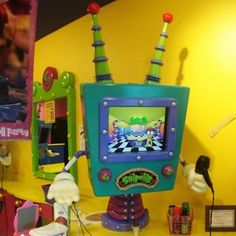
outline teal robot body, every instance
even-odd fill
[[[96,196],[105,196],[158,191],[169,190],[174,187],[184,125],[189,91],[188,87],[172,86],[167,86],[125,84],[96,84],[84,84],[81,86],[83,97],[85,115],[86,133],[90,179]]]

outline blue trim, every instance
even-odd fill
[[[98,56],[100,57],[95,57],[93,60],[93,62],[97,63],[98,62],[103,62],[108,60],[108,58],[104,56]]]
[[[97,31],[101,30],[101,26],[97,25],[95,25],[92,27],[92,31]]]
[[[112,76],[110,75],[112,74],[107,74],[103,75],[96,75],[96,80],[99,81],[110,80]]]
[[[152,59],[151,62],[153,64],[161,65],[162,67],[163,63],[161,60],[156,59]]]
[[[162,46],[159,45],[154,48],[157,50],[159,50],[165,52],[165,48],[166,47]]]
[[[104,163],[125,162],[137,162],[137,156],[141,156],[140,157],[143,161],[158,160],[168,160],[172,157],[169,154],[174,152],[175,148],[176,138],[176,132],[173,132],[172,129],[176,129],[177,111],[177,101],[173,98],[120,98],[104,97],[100,102],[100,119],[99,135],[100,145],[99,157],[100,161]],[[109,132],[103,132],[104,130],[109,131],[109,107],[167,107],[166,120],[166,134],[165,132],[166,139],[165,150],[159,151],[144,152],[118,153],[113,154],[108,152],[109,138]]]
[[[168,38],[168,33],[165,33],[163,32],[159,35],[167,38]]]
[[[150,75],[146,75],[146,79],[149,81],[153,81],[159,83],[160,79],[159,77],[154,76]]]
[[[103,41],[95,41],[92,45],[93,47],[100,46],[104,46],[105,44],[105,42]]]

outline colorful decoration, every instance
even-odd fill
[[[35,30],[37,11],[37,1],[33,0],[23,1],[17,1],[10,0],[6,1],[0,1],[0,39],[1,43],[0,62],[0,139],[9,140],[22,140],[31,139],[30,126],[31,128],[32,102],[32,92],[34,48]]]
[[[168,39],[167,28],[168,24],[172,22],[173,18],[173,16],[169,13],[165,13],[163,16],[164,26],[160,36],[159,44],[155,47],[156,53],[155,51],[154,57],[151,61],[151,66],[147,75],[146,76],[146,83],[153,84],[158,84],[160,81],[160,74],[161,66],[163,66],[162,57],[163,59],[163,54],[165,51],[165,46],[167,37]]]
[[[95,63],[96,77],[96,81],[99,82],[108,83],[112,83],[111,75],[107,61],[108,61],[108,59],[105,55],[104,45],[105,45],[104,41],[103,41],[100,33],[101,27],[99,24],[97,14],[98,13],[100,8],[98,4],[94,3],[91,3],[88,7],[88,11],[91,15],[92,13],[93,27],[92,26],[94,41],[93,46],[95,49],[95,53],[93,62]]]
[[[58,79],[58,74],[56,69],[52,67],[47,67],[44,72],[43,77],[43,87],[45,91],[49,91],[51,88],[53,84],[53,80],[56,79]]]

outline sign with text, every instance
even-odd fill
[[[30,129],[31,125],[32,103],[32,92],[33,70],[33,62],[34,48],[37,5],[37,1],[34,0],[20,1],[9,0],[0,2],[0,139],[12,140],[29,139],[31,138]]]
[[[44,103],[45,110],[44,111],[44,115],[45,123],[55,123],[55,100],[50,100],[52,101],[48,101]]]

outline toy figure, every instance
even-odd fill
[[[2,144],[0,144],[0,162],[2,165],[7,167],[10,166],[11,162],[11,154],[6,146]]]
[[[84,104],[86,132],[86,150],[77,152],[65,167],[62,172],[57,175],[48,192],[48,199],[54,199],[57,204],[54,208],[57,220],[59,214],[68,221],[67,214],[69,205],[79,200],[79,191],[71,174],[67,173],[71,166],[76,162],[79,157],[84,155],[89,156],[90,177],[94,192],[96,196],[110,196],[106,213],[102,217],[102,223],[105,228],[115,231],[130,231],[145,227],[149,220],[148,209],[145,209],[142,202],[141,193],[171,190],[174,186],[177,167],[179,163],[180,150],[188,98],[189,89],[185,87],[159,85],[160,79],[159,75],[167,36],[167,26],[172,20],[172,15],[168,13],[163,15],[164,25],[159,44],[156,48],[156,53],[151,61],[151,65],[144,84],[140,85],[132,84],[117,84],[113,83],[105,55],[104,44],[100,32],[101,28],[98,22],[99,5],[92,3],[88,6],[88,11],[92,14],[95,55],[94,59],[96,75],[96,84],[81,84]],[[182,161],[183,173],[192,189],[198,193],[206,192],[208,187],[203,175],[195,172],[195,165],[189,165]],[[43,236],[56,235],[52,225],[30,231],[31,236],[45,235]],[[118,124],[120,120],[124,123],[122,133]],[[49,227],[53,228],[51,232],[44,230]]]
[[[146,145],[144,146],[148,147],[152,147],[153,144],[152,137],[153,139],[154,129],[150,127],[147,129],[147,136]]]

